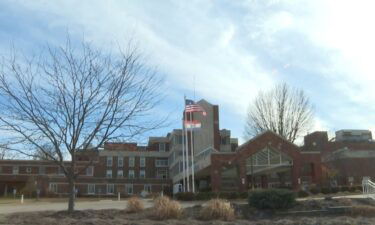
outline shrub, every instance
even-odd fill
[[[175,196],[177,200],[184,201],[193,201],[195,197],[194,193],[190,192],[180,192],[175,195]]]
[[[320,189],[316,187],[314,187],[310,189],[310,192],[315,195],[319,193],[320,193]]]
[[[356,191],[356,187],[354,186],[350,186],[348,189],[349,192],[355,192]]]
[[[375,215],[375,207],[371,206],[354,206],[350,208],[350,212],[351,216],[359,216],[370,217],[374,217]]]
[[[363,191],[363,187],[361,186],[356,186],[356,190],[363,192],[361,191]]]
[[[331,193],[331,189],[327,187],[323,187],[321,190],[321,193],[326,194],[327,194]]]
[[[330,191],[332,192],[330,193],[338,193],[339,192],[339,188],[337,187],[332,187]]]
[[[254,207],[258,209],[286,209],[292,207],[295,203],[295,193],[289,190],[283,189],[269,189],[267,190],[261,190],[250,193],[249,200],[249,205]]]
[[[238,199],[239,197],[239,193],[237,192],[220,192],[218,195],[219,198],[224,199]]]
[[[303,190],[300,190],[297,194],[298,197],[303,198],[310,196],[309,195],[309,193]]]
[[[340,192],[348,192],[349,191],[349,187],[347,186],[341,186],[340,188]]]
[[[200,192],[195,195],[195,200],[211,200],[212,198],[216,198],[217,196],[217,194],[212,192]]]
[[[176,201],[172,200],[167,197],[160,197],[155,199],[154,204],[153,212],[156,219],[164,220],[165,219],[176,219],[182,216],[182,208],[180,204]]]
[[[207,205],[202,208],[200,215],[201,218],[205,220],[217,220],[215,219],[223,220],[227,221],[236,219],[235,218],[234,209],[230,204],[228,201],[220,199],[213,199],[208,202]]]
[[[247,199],[249,195],[249,193],[247,192],[242,192],[239,194],[239,198],[242,199]]]
[[[144,208],[144,206],[142,200],[137,197],[132,197],[128,199],[127,206],[127,211],[130,212],[139,212],[143,210]]]

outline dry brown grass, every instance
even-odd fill
[[[142,200],[137,197],[132,197],[128,200],[127,205],[126,211],[129,212],[133,213],[142,211],[143,209],[144,211],[144,205],[142,201]]]
[[[156,219],[162,220],[169,219],[177,219],[181,217],[182,213],[182,208],[179,202],[172,200],[167,197],[159,197],[154,200],[154,209],[153,207],[154,212],[153,212]]]
[[[236,219],[235,218],[234,208],[229,204],[231,203],[227,201],[222,199],[213,199],[208,202],[207,205],[202,208],[201,212],[200,217],[205,220],[214,220],[216,219],[228,221]]]
[[[351,217],[352,216],[356,216],[371,217],[375,217],[375,207],[371,206],[364,206],[358,205],[360,206],[353,206],[350,210]]]

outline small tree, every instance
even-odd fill
[[[66,45],[54,48],[50,46],[36,58],[21,60],[14,54],[8,58],[4,58],[0,65],[0,130],[9,133],[8,140],[0,140],[8,143],[7,148],[21,153],[31,157],[38,157],[42,154],[43,158],[51,160],[59,166],[65,175],[69,184],[69,200],[68,211],[73,212],[74,206],[75,182],[80,173],[92,164],[93,159],[89,160],[83,167],[77,168],[77,152],[87,149],[96,149],[107,141],[115,139],[127,140],[161,126],[165,120],[154,119],[152,112],[161,99],[160,92],[161,81],[154,72],[146,67],[138,51],[130,43],[125,51],[121,50],[114,53],[106,53],[83,41],[80,46],[73,46],[68,37]]]
[[[293,143],[302,133],[306,132],[311,128],[313,121],[313,108],[308,97],[306,95],[303,90],[293,89],[284,83],[276,86],[272,90],[265,92],[260,92],[248,109],[247,119],[245,127],[245,138],[250,138],[259,134],[267,130],[270,130],[278,134]]]

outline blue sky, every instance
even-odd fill
[[[136,40],[150,67],[157,68],[158,73],[166,78],[164,90],[167,96],[164,102],[157,110],[160,115],[171,114],[172,127],[154,132],[154,135],[165,135],[170,128],[180,128],[184,94],[192,98],[195,85],[196,101],[202,98],[220,106],[220,127],[232,130],[233,136],[242,138],[247,107],[258,91],[270,88],[279,82],[285,82],[306,91],[314,105],[316,118],[314,130],[327,130],[331,133],[336,130],[346,128],[375,130],[375,70],[373,61],[375,49],[374,14],[375,5],[374,1],[294,0],[260,0],[234,1],[230,0],[208,1],[99,1],[93,0],[65,1],[12,1],[2,0],[0,4],[0,53],[7,53],[10,43],[29,54],[35,51],[46,42],[57,45],[63,43],[67,29],[73,39],[80,40],[83,35],[96,46],[102,48],[111,48],[117,44],[126,44],[129,39]]]

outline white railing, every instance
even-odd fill
[[[375,200],[375,183],[370,180],[369,178],[364,178],[362,181],[363,195],[368,196],[366,197],[371,198]]]

